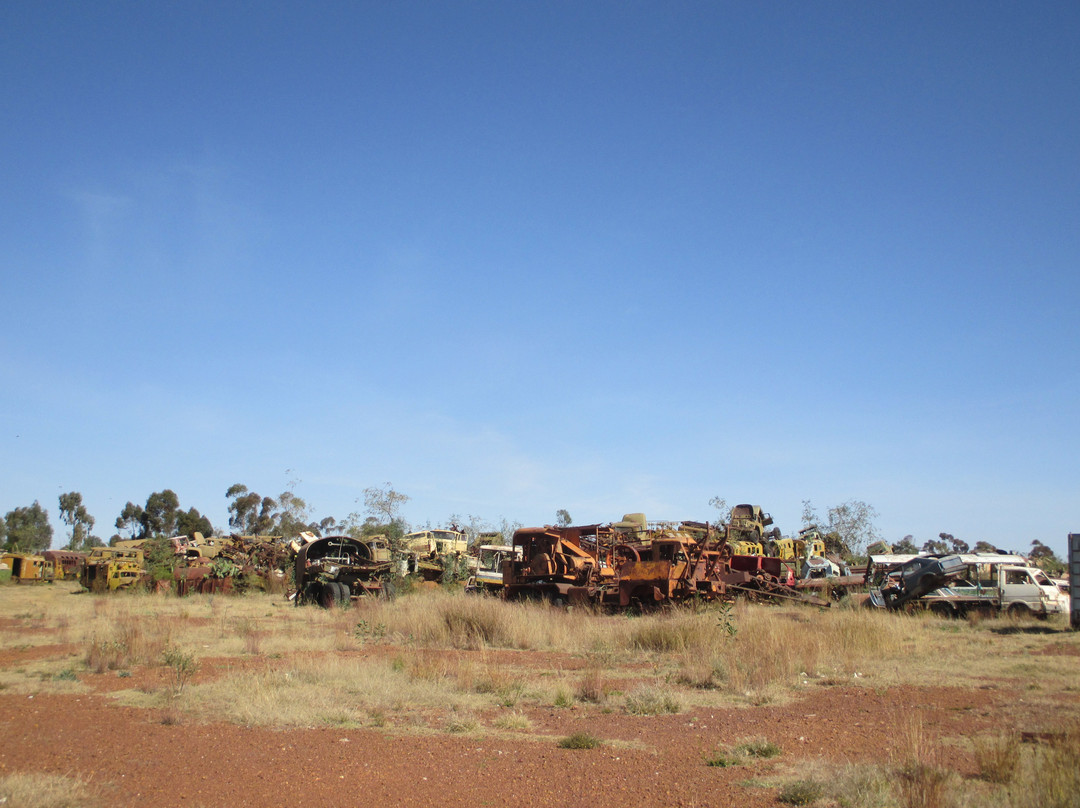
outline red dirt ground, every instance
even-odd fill
[[[525,711],[533,725],[529,735],[550,735],[551,741],[449,734],[396,734],[392,729],[270,729],[173,721],[164,711],[118,706],[107,691],[158,678],[158,671],[137,671],[131,679],[118,681],[115,674],[79,674],[94,691],[78,695],[0,695],[0,775],[16,772],[51,772],[89,781],[108,806],[375,806],[398,805],[481,806],[730,806],[736,808],[777,805],[777,790],[746,781],[767,779],[774,770],[789,771],[806,761],[886,762],[901,745],[902,726],[913,712],[921,716],[927,738],[953,738],[988,731],[1019,694],[1008,689],[900,688],[879,691],[869,687],[808,685],[804,697],[785,705],[720,709],[697,709],[675,715],[637,717],[585,705],[569,709],[539,708]],[[782,748],[781,758],[748,766],[708,767],[705,755],[749,738],[766,738]],[[594,750],[557,749],[556,739],[583,730],[611,742]],[[4,655],[0,665],[17,665],[31,656],[70,656],[71,646],[52,645]],[[973,759],[954,745],[944,745],[945,764],[960,773],[974,774]],[[212,675],[213,664],[207,664],[202,675]]]

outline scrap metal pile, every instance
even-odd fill
[[[754,544],[759,550],[770,518],[755,506],[737,506],[736,510],[747,515],[735,527],[688,521],[649,525],[642,514],[629,514],[619,523],[579,526],[528,528],[518,530],[513,537],[514,554],[503,561],[503,597],[510,599],[529,598],[623,608],[645,608],[663,603],[733,598],[737,594],[760,599],[792,600],[828,607],[829,601],[800,591],[795,586],[795,565],[773,556],[735,552]]]

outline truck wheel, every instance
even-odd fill
[[[336,599],[336,593],[334,583],[325,583],[318,587],[316,598],[319,605],[323,608],[328,609],[332,607]]]
[[[931,612],[939,617],[946,618],[951,618],[955,616],[955,612],[949,604],[942,602],[938,602],[931,604],[930,609]]]
[[[338,605],[343,607],[351,602],[350,591],[347,585],[341,582],[336,582],[332,584],[335,590],[335,600]]]
[[[1030,612],[1026,605],[1022,603],[1012,603],[1007,610],[1007,615],[1014,618],[1021,619],[1029,616]]]

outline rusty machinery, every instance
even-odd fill
[[[828,602],[800,594],[790,587],[793,579],[790,568],[778,558],[733,553],[725,531],[705,523],[687,521],[651,531],[625,530],[624,524],[529,528],[516,531],[513,542],[521,560],[506,559],[503,566],[504,598],[540,598],[556,602],[585,603],[624,608],[634,606],[644,607],[669,602],[730,598],[737,594],[769,598],[792,599],[826,606]]]
[[[389,582],[392,571],[390,548],[382,538],[373,537],[364,541],[347,536],[332,536],[313,540],[300,547],[295,560],[296,604],[315,603],[325,607],[346,602],[355,597],[379,594],[387,597],[393,592]]]

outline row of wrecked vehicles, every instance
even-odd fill
[[[467,560],[469,575],[467,590],[497,592],[506,599],[541,599],[556,603],[645,608],[660,603],[733,597],[737,594],[770,599],[790,599],[828,606],[818,583],[828,576],[838,583],[848,576],[841,564],[826,558],[825,543],[815,529],[804,530],[797,539],[784,539],[771,525],[773,519],[756,505],[737,505],[727,526],[692,521],[649,523],[643,514],[627,514],[620,522],[579,526],[549,526],[516,530],[511,544],[480,542],[473,553],[465,554],[466,545],[431,546],[430,562],[444,568],[450,555]],[[311,540],[297,551],[294,574],[297,602],[327,605],[366,595],[384,593],[396,568],[385,542],[338,536]]]
[[[506,599],[542,599],[558,604],[587,604],[604,608],[647,608],[668,603],[730,599],[736,596],[828,606],[835,599],[855,592],[870,605],[893,610],[929,609],[938,614],[960,616],[970,612],[1048,615],[1069,611],[1069,601],[1061,586],[1020,556],[973,554],[946,556],[871,554],[866,568],[850,569],[827,551],[825,537],[813,526],[785,539],[758,505],[736,505],[726,526],[699,522],[648,522],[643,514],[626,514],[620,522],[579,526],[550,526],[518,529],[508,545],[500,534],[484,534],[471,546],[465,533],[452,529],[418,531],[393,544],[384,536],[361,538],[304,534],[289,543],[274,537],[177,537],[170,540],[177,562],[170,582],[149,582],[142,541],[131,541],[83,554],[49,550],[51,557],[0,558],[0,577],[6,566],[15,568],[14,580],[41,580],[77,577],[86,589],[102,592],[146,584],[173,588],[178,594],[238,591],[256,581],[262,589],[285,592],[294,603],[328,607],[364,597],[390,597],[403,575],[430,580],[466,580],[466,591],[495,593]]]

